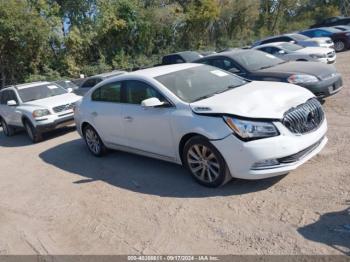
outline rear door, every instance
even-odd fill
[[[93,124],[99,134],[104,142],[110,143],[116,145],[120,145],[127,146],[127,140],[125,136],[124,123],[122,116],[124,105],[122,102],[122,82],[113,82],[102,86],[97,89],[92,93],[91,98],[91,102],[89,110],[90,117]]]
[[[128,147],[149,153],[151,153],[161,157],[174,158],[176,150],[175,150],[170,122],[170,116],[175,109],[173,106],[165,107],[146,108],[141,106],[141,102],[146,99],[153,97],[155,97],[162,101],[167,101],[164,96],[159,93],[154,87],[149,84],[142,81],[134,80],[129,80],[124,82],[126,101],[123,116],[123,120],[125,128],[125,132],[128,139]]]

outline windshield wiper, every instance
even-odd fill
[[[274,65],[267,65],[269,66],[264,66],[258,69],[259,70],[266,69],[272,67]]]
[[[211,97],[213,96],[217,93],[212,93],[214,94],[210,94],[202,96],[192,101],[195,102]]]

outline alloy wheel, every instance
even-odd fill
[[[335,49],[337,52],[342,51],[344,50],[345,46],[344,42],[340,41],[339,41],[335,43]]]
[[[93,153],[97,155],[100,153],[101,149],[101,143],[99,138],[95,131],[90,128],[87,128],[85,133],[85,137],[87,144],[89,148]]]
[[[33,131],[29,124],[26,122],[25,124],[25,128],[29,137],[32,141],[34,140],[34,136]]]
[[[8,127],[5,121],[3,119],[1,122],[4,134],[7,136],[9,135],[9,132]]]
[[[207,147],[203,145],[196,144],[191,147],[188,152],[187,157],[187,161],[190,169],[193,174],[200,180],[206,183],[210,183],[214,181],[219,177],[221,169],[219,162],[215,154]]]

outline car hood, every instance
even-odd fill
[[[330,48],[318,47],[305,47],[307,48],[300,49],[296,51],[297,53],[310,54],[327,54],[331,52],[334,52],[334,50]]]
[[[306,102],[306,101],[314,96],[310,91],[298,86],[286,83],[253,81],[245,85],[190,104],[190,106],[195,113],[202,114],[229,114],[244,117],[258,119],[282,119],[285,112],[291,108]]]
[[[316,62],[288,62],[281,64],[268,68],[256,71],[262,73],[279,73],[284,74],[282,73],[295,74],[306,74],[315,76],[319,78],[320,79],[326,79],[331,75],[336,73],[336,70],[334,66],[322,63]]]
[[[81,97],[76,95],[72,93],[66,93],[66,94],[50,97],[43,99],[32,101],[31,101],[24,103],[24,105],[29,106],[38,107],[43,108],[50,109],[54,107],[72,103],[74,103],[81,99]]]

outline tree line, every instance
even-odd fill
[[[116,69],[129,70],[136,67],[143,67],[158,63],[161,56],[167,53],[184,50],[219,50],[224,48],[249,45],[255,40],[265,36],[303,29],[323,18],[340,14],[340,0],[73,0],[0,0],[0,88],[7,85],[40,80],[50,80],[62,78],[77,78],[80,74],[91,75]]]

